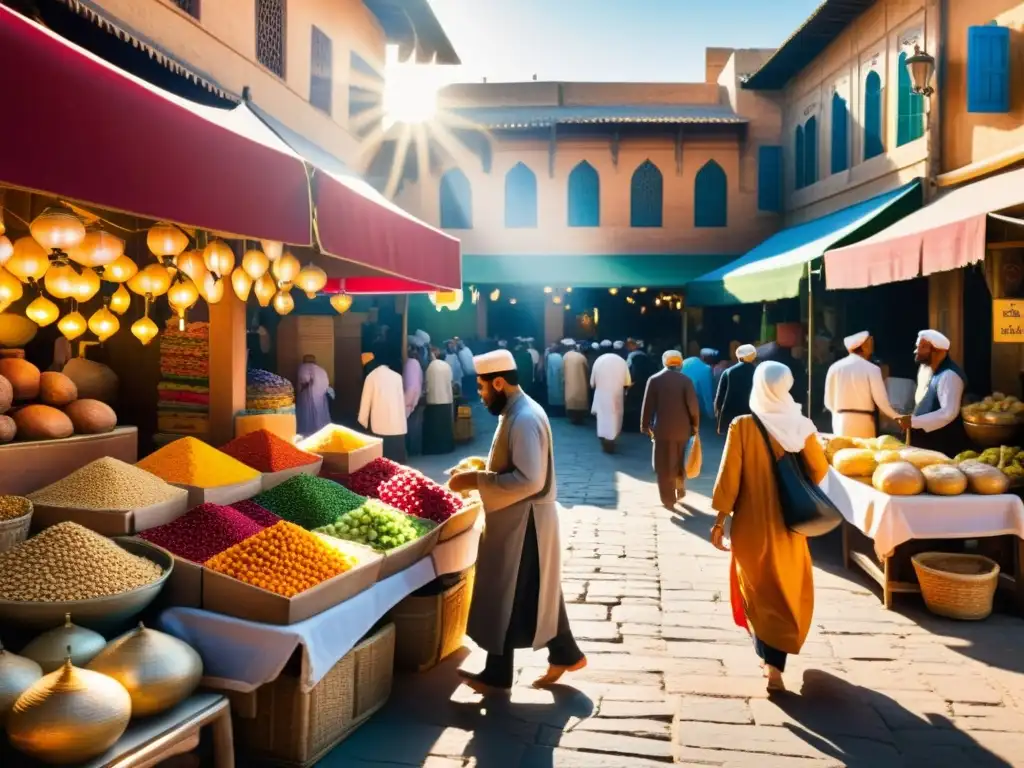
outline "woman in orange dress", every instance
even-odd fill
[[[811,481],[819,484],[828,472],[827,460],[815,434],[817,430],[792,397],[793,376],[787,366],[771,361],[762,363],[755,372],[750,404],[753,415],[739,417],[731,423],[711,505],[719,514],[711,532],[712,543],[720,550],[731,551],[730,589],[734,620],[752,634],[756,651],[764,665],[769,691],[785,691],[782,675],[788,654],[798,654],[809,632],[814,602],[811,558],[806,538],[789,531],[784,522],[773,463],[786,452],[800,454]],[[724,524],[731,515],[731,547],[725,544]],[[771,439],[770,451],[755,418],[763,424]]]

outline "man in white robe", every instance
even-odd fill
[[[597,434],[606,453],[613,453],[615,449],[615,442],[622,430],[624,410],[625,390],[633,384],[625,359],[614,351],[608,351],[601,355],[595,362],[592,370],[590,383],[595,392],[591,412],[597,416]]]
[[[877,416],[879,411],[894,421],[899,417],[889,400],[880,368],[870,361],[874,348],[874,340],[866,330],[846,337],[843,342],[850,355],[830,365],[826,375],[824,391],[824,406],[832,415],[832,432],[836,435],[860,438],[871,438],[877,435]]]
[[[563,371],[565,386],[565,403],[567,415],[571,424],[581,424],[585,420],[589,404],[588,378],[589,368],[586,357],[574,346],[572,339],[567,339],[562,341],[568,350],[563,356]]]
[[[897,422],[901,429],[912,431],[911,444],[917,447],[938,451],[950,456],[956,455],[968,441],[961,414],[962,399],[967,385],[966,376],[962,370],[949,356],[950,340],[942,333],[932,328],[919,333],[915,350],[915,362],[929,369],[932,373],[922,398],[918,401],[913,414],[900,417]]]

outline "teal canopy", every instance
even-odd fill
[[[464,284],[479,284],[562,285],[583,288],[607,288],[625,286],[682,287],[695,277],[732,261],[736,257],[731,255],[711,255],[666,254],[662,255],[462,255],[463,280]]]

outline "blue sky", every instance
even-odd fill
[[[535,73],[540,80],[649,81],[703,82],[705,47],[778,47],[809,15],[821,0],[524,0],[429,0],[464,63],[457,80],[478,82],[485,75],[489,81],[529,80]]]

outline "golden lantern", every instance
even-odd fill
[[[565,293],[572,293],[572,287],[566,287],[565,289]]]
[[[290,252],[285,252],[281,257],[272,263],[271,270],[273,276],[278,282],[278,284],[293,283],[301,270],[301,266],[297,258],[293,256]]]
[[[328,277],[325,271],[321,268],[313,264],[308,264],[301,269],[295,278],[295,283],[303,291],[309,299],[314,299],[319,291],[323,289],[327,282]]]
[[[187,235],[175,225],[167,222],[159,222],[150,228],[147,234],[147,245],[150,251],[161,260],[165,258],[175,258],[187,248],[189,240]]]
[[[494,302],[498,301],[500,298],[500,289],[496,288],[489,295],[491,301]]]
[[[145,346],[149,344],[158,334],[159,330],[155,322],[146,315],[133,323],[130,329],[131,333]]]
[[[179,274],[178,278],[174,281],[167,293],[169,306],[177,313],[179,320],[179,330],[184,331],[185,327],[185,313],[199,300],[199,293],[194,283],[186,276]]]
[[[49,266],[49,262],[46,252],[32,237],[23,237],[14,242],[12,254],[5,266],[8,271],[24,283],[32,283],[43,278]]]
[[[119,329],[120,325],[117,316],[105,305],[93,313],[88,322],[88,329],[98,338],[100,342],[104,342],[116,333]]]
[[[276,262],[282,256],[283,250],[283,243],[269,240],[261,240],[261,245],[264,253],[271,263]]]
[[[556,305],[560,305],[562,302],[562,296],[560,295],[554,295],[552,298],[552,303]]]
[[[228,245],[222,240],[216,239],[209,242],[203,252],[203,257],[206,268],[217,276],[222,277],[229,275],[234,267],[235,259],[234,253]]]
[[[86,234],[85,228],[81,220],[71,212],[60,208],[48,208],[31,222],[29,229],[33,240],[48,252],[63,251],[79,246]]]
[[[23,295],[23,286],[21,282],[4,268],[0,266],[0,303],[4,303],[9,304],[20,299]]]
[[[243,267],[236,267],[231,274],[231,279],[232,287],[236,296],[243,302],[247,301],[253,286],[253,280]]]
[[[66,299],[72,296],[79,275],[68,263],[54,262],[48,269],[44,277],[44,287],[51,296],[57,299]]]
[[[435,307],[438,312],[445,308],[456,312],[461,306],[463,302],[463,290],[455,290],[453,291],[440,291],[428,293],[428,298]]]
[[[554,289],[550,286],[545,286],[543,289],[543,293],[546,294],[552,294],[553,290]]]
[[[59,309],[56,304],[41,294],[26,307],[25,312],[26,316],[34,322],[40,327],[45,327],[56,321],[59,315]]]
[[[87,302],[97,294],[101,286],[101,280],[96,272],[88,268],[84,268],[80,274],[76,273],[70,297],[81,303]]]
[[[277,291],[276,285],[271,275],[266,273],[256,281],[254,285],[254,289],[259,305],[264,308],[269,306]]]
[[[279,290],[273,298],[273,305],[278,314],[283,316],[288,314],[295,308],[294,300],[288,290]]]
[[[160,264],[149,264],[128,281],[128,288],[137,294],[153,298],[163,295],[168,291],[171,281],[171,275],[167,268]]]
[[[335,294],[330,297],[331,306],[335,309],[338,314],[343,314],[351,308],[354,299],[348,294],[340,293],[342,294]]]
[[[86,320],[77,310],[62,317],[58,323],[58,329],[70,342],[82,335],[86,330],[88,326]]]
[[[130,306],[131,302],[131,296],[123,284],[120,284],[111,297],[110,302],[110,309],[114,312],[120,315],[124,314]]]
[[[128,281],[138,273],[138,268],[134,261],[126,255],[123,255],[111,263],[105,266],[103,272],[102,279],[108,282],[117,283],[123,283]]]
[[[241,267],[252,281],[256,281],[266,273],[270,265],[270,261],[265,253],[257,249],[248,249],[242,258]]]
[[[194,250],[189,250],[179,255],[176,259],[176,264],[177,268],[191,279],[197,286],[202,284],[206,274],[208,272],[201,252]]]
[[[83,266],[95,268],[102,267],[114,262],[124,254],[125,243],[122,239],[101,229],[91,229],[86,232],[85,237],[79,245],[68,250],[68,257],[73,261]]]
[[[201,294],[208,304],[213,305],[219,303],[223,298],[225,294],[225,281],[222,279],[216,279],[211,273],[207,273],[200,291]]]
[[[13,246],[10,240],[5,235],[0,235],[0,266],[2,266],[9,260],[13,253]]]
[[[617,295],[618,292],[618,288],[609,288],[608,290],[609,294],[613,296]]]

